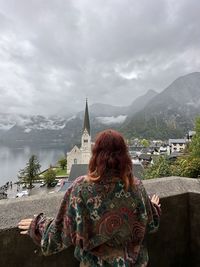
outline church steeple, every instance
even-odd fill
[[[88,102],[86,97],[86,101],[85,112],[84,118],[83,133],[85,129],[86,131],[87,129],[87,131],[90,136],[90,122],[89,117],[88,106]]]

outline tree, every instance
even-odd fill
[[[144,147],[149,147],[150,143],[147,139],[142,139],[141,141],[140,139],[140,144]]]
[[[188,156],[184,156],[186,157],[177,158],[175,162],[171,165],[171,171],[173,176],[179,176],[183,177],[187,176],[186,173],[186,171],[185,171],[187,167],[188,163]]]
[[[200,158],[194,158],[190,156],[188,158],[188,156],[184,158],[180,158],[176,160],[174,164],[173,163],[171,170],[172,168],[172,175],[177,176],[187,177],[194,178],[198,178],[200,175]]]
[[[58,162],[60,166],[63,170],[65,169],[67,165],[67,161],[66,157],[62,157],[64,158],[61,158]]]
[[[195,157],[197,158],[188,158],[188,163],[185,169],[184,170],[184,176],[193,178],[197,178],[200,177],[200,156],[199,158]]]
[[[171,169],[169,161],[166,157],[162,156],[155,162],[155,163],[147,168],[145,172],[144,178],[147,179],[163,177],[166,177],[171,176]]]
[[[48,187],[49,186],[50,186],[51,183],[55,182],[56,177],[56,173],[51,166],[44,175],[44,180]]]
[[[195,123],[195,132],[196,132],[194,136],[193,135],[192,139],[190,146],[190,155],[195,158],[200,158],[200,117],[197,117]]]
[[[32,155],[27,163],[25,168],[21,170],[20,170],[18,178],[24,182],[29,184],[29,187],[32,188],[32,184],[34,180],[38,177],[38,175],[40,172],[40,168],[41,166],[36,156],[37,155]]]
[[[191,142],[188,146],[186,150],[185,149],[186,156],[183,157],[176,160],[172,167],[172,171],[173,175],[196,178],[200,176],[200,117],[197,117],[196,120],[195,125],[195,129],[196,133],[193,137]]]

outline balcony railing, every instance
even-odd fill
[[[149,195],[155,193],[161,196],[162,214],[160,229],[157,233],[149,235],[147,239],[150,261],[149,267],[200,267],[200,180],[188,178],[170,177],[143,181]],[[72,247],[56,255],[45,257],[40,255],[36,246],[28,236],[20,235],[16,226],[20,219],[30,217],[41,212],[45,212],[49,216],[54,216],[59,206],[63,193],[58,193],[53,195],[35,196],[17,199],[0,200],[0,267],[7,267],[75,267],[80,265],[74,258]]]

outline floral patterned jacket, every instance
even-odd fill
[[[106,179],[97,183],[89,182],[84,176],[77,178],[65,194],[58,212],[55,218],[47,218],[41,213],[32,222],[29,232],[30,235],[37,244],[41,246],[42,254],[47,255],[56,253],[72,245],[75,247],[75,257],[80,261],[83,266],[96,267],[102,266],[107,267],[132,267],[143,267],[147,266],[148,260],[148,253],[144,243],[144,237],[147,232],[153,232],[157,230],[159,225],[160,210],[158,206],[152,204],[147,194],[141,181],[137,179],[135,187],[126,191],[122,182],[119,178],[111,179]]]

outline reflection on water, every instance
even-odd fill
[[[36,148],[29,147],[19,148],[12,148],[4,146],[0,146],[0,186],[4,184],[8,181],[17,181],[17,175],[20,169],[24,168],[29,159],[31,155],[35,154],[38,158],[41,165],[41,170],[45,169],[46,168],[51,164],[55,164],[60,157],[64,156],[65,152],[65,151],[64,147],[63,149],[59,148],[60,149]]]

